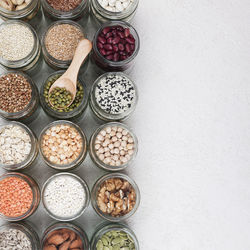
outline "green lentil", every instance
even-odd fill
[[[135,250],[135,245],[134,241],[130,236],[130,235],[123,231],[110,231],[101,236],[96,245],[96,250]]]
[[[50,108],[56,111],[61,112],[68,112],[72,111],[78,107],[81,103],[83,99],[84,93],[83,87],[78,80],[77,85],[77,90],[75,99],[71,105],[69,107],[62,109],[52,106],[49,101],[49,90],[51,86],[61,75],[56,75],[52,77],[48,79],[49,80],[45,83],[43,95],[44,95],[45,101]]]

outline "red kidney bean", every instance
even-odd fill
[[[135,49],[135,45],[133,44],[131,44],[130,47],[133,52]]]
[[[124,36],[127,37],[130,35],[130,31],[129,28],[125,28],[124,31]]]
[[[113,36],[112,32],[110,32],[106,34],[105,37],[106,39]]]
[[[105,50],[113,50],[113,48],[111,44],[106,44],[103,46]]]
[[[110,37],[107,39],[107,43],[112,44],[113,39],[114,38]]]
[[[106,55],[110,55],[114,53],[112,50],[108,50],[110,51],[106,51]]]
[[[105,44],[106,43],[106,39],[102,37],[98,36],[98,41],[103,44]]]
[[[105,35],[111,30],[110,27],[105,27],[102,31],[103,34]]]
[[[115,44],[119,43],[120,39],[120,38],[121,37],[117,36],[113,39],[112,43]]]
[[[105,59],[113,61],[113,55],[109,55],[105,57],[107,58]]]
[[[121,44],[125,45],[126,44],[126,40],[125,39],[121,39],[120,42]]]
[[[133,44],[135,43],[135,39],[133,37],[133,39],[129,37],[128,37],[125,39],[128,43]]]
[[[125,49],[127,53],[130,53],[131,51],[130,45],[128,43],[125,45]],[[105,45],[104,44],[104,46],[105,46]]]
[[[113,45],[113,50],[114,52],[118,52],[119,50],[118,45]]]
[[[118,61],[120,56],[119,55],[118,53],[115,53],[113,56],[114,61]]]
[[[124,49],[124,45],[120,43],[118,45],[118,49],[121,51],[125,50]]]
[[[106,54],[106,50],[105,49],[101,49],[100,51],[101,55],[105,56]]]
[[[98,41],[97,46],[100,50],[101,49],[103,48],[103,44],[99,42]]]
[[[123,34],[120,30],[119,32],[116,33],[120,36],[119,37],[123,39],[124,38],[125,38],[124,32]]]

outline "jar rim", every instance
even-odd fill
[[[18,68],[24,67],[35,58],[39,50],[39,41],[38,36],[36,32],[33,27],[29,24],[23,21],[19,20],[10,20],[6,21],[1,24],[0,25],[0,31],[2,27],[5,26],[13,24],[17,24],[22,25],[29,29],[31,32],[34,40],[33,47],[29,54],[25,57],[21,59],[17,60],[12,60],[14,61],[3,59],[5,58],[0,57],[0,63],[5,66],[9,67],[10,63],[11,65],[15,65],[16,70]]]
[[[139,243],[137,238],[135,234],[132,229],[131,229],[126,225],[123,223],[109,223],[105,222],[98,225],[91,239],[91,244],[90,242],[91,248],[92,249],[96,249],[96,245],[99,239],[106,233],[113,230],[122,231],[128,234],[133,240],[135,245],[135,249],[138,250],[139,250]]]
[[[43,185],[41,193],[42,193],[42,202],[45,209],[45,210],[50,217],[56,220],[59,220],[65,222],[73,220],[81,216],[84,212],[88,206],[90,201],[90,192],[87,184],[84,179],[75,174],[67,172],[61,172],[63,173],[58,173],[51,176],[47,179]],[[58,177],[59,176],[64,176],[69,176],[73,178],[79,182],[83,188],[86,196],[85,203],[81,209],[78,214],[75,214],[70,217],[61,217],[54,214],[48,208],[44,199],[44,193],[48,184],[54,179]]]
[[[65,61],[57,59],[54,57],[49,53],[45,44],[45,40],[47,36],[49,31],[54,27],[58,25],[67,24],[71,25],[79,29],[82,33],[85,38],[86,35],[84,31],[82,26],[76,22],[71,20],[59,20],[52,23],[47,27],[42,36],[41,41],[43,54],[51,60],[49,61],[55,61],[53,62],[57,65],[66,64],[71,64],[69,63],[73,60],[67,60]]]
[[[88,3],[88,0],[82,0],[80,4],[75,8],[71,10],[67,11],[63,11],[54,9],[47,1],[48,0],[42,0],[42,6],[56,17],[61,19],[64,18],[72,18],[76,16],[80,13],[82,9],[86,7]]]
[[[39,150],[42,157],[45,162],[52,168],[63,171],[71,169],[75,167],[79,164],[85,159],[87,152],[87,139],[85,134],[81,128],[76,124],[70,121],[64,120],[59,120],[50,123],[42,130],[39,136],[38,142],[39,146]],[[42,138],[46,131],[52,127],[61,124],[66,124],[70,126],[77,130],[77,131],[81,137],[82,141],[82,146],[81,153],[80,151],[78,158],[73,161],[67,164],[63,165],[52,163],[44,154],[42,148]]]
[[[32,199],[32,203],[29,209],[24,214],[17,217],[13,217],[7,216],[1,213],[0,212],[0,217],[1,217],[9,221],[20,221],[28,217],[36,210],[33,209],[36,209],[36,204],[38,208],[38,206],[40,202],[40,192],[38,184],[32,177],[26,174],[21,173],[17,172],[9,172],[0,176],[0,181],[6,179],[4,178],[14,177],[19,178],[26,182],[28,184],[32,191],[33,196]],[[34,184],[35,186],[35,188],[31,185]],[[36,200],[37,198],[38,200],[38,201]]]
[[[30,108],[33,104],[33,102],[35,98],[36,94],[38,94],[38,91],[36,86],[34,82],[29,75],[28,75],[23,72],[14,70],[10,70],[1,74],[0,73],[0,78],[9,74],[17,74],[23,76],[29,83],[32,90],[31,98],[29,103],[24,107],[24,109],[17,112],[10,113],[5,111],[0,108],[0,115],[4,116],[4,117],[8,115],[15,116],[13,117],[18,117],[22,118],[24,116],[28,113]]]
[[[15,125],[20,127],[29,135],[31,142],[30,141],[31,147],[30,151],[29,153],[25,160],[22,161],[22,162],[15,164],[4,164],[0,162],[0,169],[1,167],[7,170],[11,170],[14,171],[23,169],[30,165],[36,157],[38,153],[38,150],[37,139],[34,133],[29,127],[22,123],[14,121],[12,121],[5,124],[4,124],[0,126],[0,131],[3,127],[7,127],[11,125]]]
[[[105,170],[114,172],[123,170],[131,164],[131,162],[133,162],[137,154],[138,150],[138,141],[137,137],[134,133],[129,127],[122,123],[118,122],[111,122],[104,124],[97,128],[92,135],[90,141],[90,156],[94,162],[98,165],[98,167],[102,168]],[[119,166],[113,166],[106,164],[102,161],[99,158],[96,153],[96,150],[94,149],[94,145],[96,138],[100,131],[109,126],[111,127],[116,126],[122,127],[123,128],[127,130],[132,137],[134,141],[134,148],[135,146],[134,152],[132,156],[129,161]]]
[[[140,193],[139,188],[135,181],[127,175],[126,175],[122,173],[110,173],[102,176],[95,182],[93,187],[91,191],[91,202],[92,206],[97,214],[102,218],[107,220],[111,222],[119,222],[123,220],[125,220],[132,216],[137,210],[139,206],[140,202]],[[106,180],[110,179],[113,178],[119,178],[128,181],[135,191],[136,195],[136,202],[132,210],[128,213],[122,216],[116,217],[114,217],[108,214],[103,213],[100,209],[97,203],[97,199],[96,199],[98,191],[100,187]]]
[[[140,39],[138,34],[136,30],[132,25],[127,22],[123,21],[111,21],[109,22],[105,22],[96,32],[94,36],[93,43],[93,49],[97,55],[99,57],[103,60],[105,64],[109,64],[113,67],[120,67],[132,61],[137,55],[139,51],[140,47]],[[131,33],[133,33],[133,34],[135,41],[135,49],[132,55],[130,56],[126,59],[122,61],[117,61],[117,62],[109,60],[108,60],[102,55],[97,47],[97,39],[100,32],[106,27],[116,26],[119,25],[126,28],[129,28]]]
[[[98,14],[104,17],[105,18],[111,18],[109,19],[117,20],[125,18],[133,14],[136,10],[138,6],[139,2],[139,0],[133,0],[133,1],[125,10],[118,12],[110,11],[106,9],[100,4],[98,0],[92,0],[92,4],[96,11],[98,11]]]
[[[52,224],[44,230],[43,235],[41,241],[41,246],[42,248],[49,234],[56,230],[61,229],[68,229],[74,231],[81,239],[84,246],[84,249],[89,249],[89,241],[86,233],[84,229],[83,229],[79,226],[71,222],[55,222]]]
[[[91,107],[96,115],[101,119],[104,118],[104,120],[111,121],[116,121],[123,120],[126,118],[134,111],[138,101],[138,92],[137,87],[132,79],[126,74],[122,72],[106,72],[97,78],[92,86],[91,91],[90,99],[92,104]],[[116,75],[124,77],[128,79],[132,85],[134,89],[135,93],[135,96],[130,108],[129,108],[124,112],[117,114],[111,114],[107,112],[104,111],[97,102],[95,93],[97,86],[100,81],[110,75]]]

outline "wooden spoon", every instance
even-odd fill
[[[66,72],[59,78],[53,83],[49,90],[49,94],[51,93],[53,89],[57,87],[62,88],[64,88],[71,93],[72,97],[71,103],[67,106],[61,108],[64,109],[69,106],[71,105],[74,100],[76,95],[77,85],[77,78],[79,70],[84,60],[90,52],[92,48],[92,42],[87,39],[82,39],[78,44],[74,54],[74,56],[70,65]],[[50,102],[50,98],[49,97],[49,101],[52,106],[54,105]]]

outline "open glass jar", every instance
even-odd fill
[[[19,221],[27,218],[35,212],[39,204],[40,200],[40,192],[39,187],[35,180],[29,176],[21,173],[15,172],[10,173],[6,173],[0,177],[0,193],[2,198],[0,208],[0,218],[10,221]],[[5,205],[8,204],[8,206]]]
[[[140,194],[139,189],[136,183],[128,176],[124,174],[118,173],[112,173],[103,176],[97,180],[92,189],[91,194],[91,202],[94,209],[99,216],[109,221],[114,222],[118,222],[127,219],[135,213],[139,205],[140,201]]]
[[[28,127],[21,123],[17,122],[12,122],[0,127],[0,154],[1,158],[0,163],[0,168],[4,168],[5,170],[14,171],[23,169],[29,166],[33,163],[37,156],[38,152],[38,145],[37,140],[35,135]],[[8,142],[9,147],[5,144]],[[11,139],[9,138],[11,134]]]
[[[88,20],[89,4],[89,0],[84,0],[78,1],[78,3],[77,4],[73,4],[74,2],[73,0],[71,4],[72,5],[74,5],[74,8],[68,8],[69,4],[69,3],[61,1],[60,2],[59,0],[57,5],[53,7],[51,6],[53,5],[49,4],[48,0],[40,0],[42,1],[42,5],[45,15],[46,15],[53,20],[64,19],[78,20],[82,18],[87,21]]]
[[[65,223],[59,222],[61,223],[56,223],[47,228],[44,233],[42,239],[42,250],[47,250],[46,246],[50,245],[54,247],[53,249],[64,249],[63,246],[67,247],[66,249],[77,249],[88,250],[89,248],[89,243],[88,238],[84,230],[81,228],[71,223],[69,223],[63,222]],[[59,240],[62,234],[66,235],[65,240],[65,241],[62,240],[58,243],[55,239],[59,238]],[[55,235],[59,235],[56,238]]]
[[[40,94],[40,102],[44,111],[50,116],[57,119],[61,119],[74,120],[82,118],[84,113],[86,110],[88,103],[88,94],[86,86],[84,82],[79,78],[78,77],[77,90],[76,97],[74,101],[69,107],[64,110],[57,110],[49,104],[48,94],[50,87],[64,72],[65,71],[58,71],[51,74],[50,74],[41,87]]]
[[[42,199],[43,205],[48,215],[56,220],[65,221],[70,221],[75,219],[82,215],[88,206],[90,200],[90,196],[88,187],[85,181],[76,175],[71,173],[59,173],[50,177],[44,184],[42,190]]]
[[[62,171],[74,169],[82,163],[86,156],[87,152],[87,141],[86,137],[84,133],[79,126],[69,121],[62,120],[53,122],[46,126],[42,131],[39,138],[39,149],[42,157],[46,164],[51,167],[57,170],[62,170]]]
[[[80,39],[85,36],[82,26],[77,23],[70,20],[63,20],[61,21],[53,22],[47,29],[44,33],[41,40],[42,48],[43,53],[45,61],[52,67],[56,69],[67,69],[71,63],[74,53],[74,51]],[[86,58],[81,68],[81,73],[86,70],[87,66],[88,58]]]
[[[5,22],[0,25],[0,40],[1,44],[0,59],[0,64],[9,69],[15,69],[23,71],[31,70],[35,66],[39,59],[41,50],[39,40],[37,34],[33,28],[28,24],[22,21],[11,20]]]
[[[99,226],[98,226],[95,232],[92,237],[90,247],[91,250],[95,250],[104,249],[105,246],[109,249],[108,247],[112,247],[111,249],[115,249],[112,245],[113,240],[118,246],[120,247],[116,249],[139,250],[140,249],[139,247],[139,243],[136,236],[132,230],[125,225],[120,223],[114,223],[106,224],[108,223],[103,223]],[[121,242],[120,237],[124,238]]]
[[[97,78],[92,87],[92,88],[89,100],[89,105],[95,116],[96,117],[106,122],[113,121],[121,121],[126,119],[132,114],[135,109],[137,102],[138,98],[137,89],[134,83],[128,76],[121,72],[109,72],[104,74]]]
[[[91,13],[94,17],[98,23],[103,23],[109,21],[117,21],[115,20],[130,22],[134,16],[136,12],[138,6],[139,0],[129,0],[125,2],[130,2],[130,4],[125,8],[121,5],[123,10],[121,11],[113,11],[112,8],[108,7],[108,5],[105,6],[100,4],[100,0],[92,0],[91,3]]]
[[[30,99],[27,104],[23,108],[23,109],[16,111],[18,112],[6,111],[8,110],[0,107],[0,116],[1,116],[6,119],[13,120],[23,121],[25,122],[35,117],[35,114],[38,108],[39,102],[39,96],[37,87],[33,81],[28,75],[21,72],[13,71],[9,71],[0,75],[0,85],[5,87],[0,90],[2,95],[3,94],[5,93],[2,91],[7,91],[7,83],[10,87],[8,88],[10,92],[5,94],[4,98],[1,100],[8,99],[12,99],[11,101],[13,106],[18,105],[18,102],[14,102],[21,97],[23,97],[22,89],[18,89],[15,91],[20,92],[15,94],[15,97],[13,97],[14,87],[19,87],[20,82],[26,81],[27,85],[29,85],[28,89],[32,91],[31,92],[29,96]],[[14,86],[15,80],[17,85],[18,86]],[[17,96],[21,93],[22,96]],[[3,104],[0,105],[3,107]],[[13,109],[15,108],[17,107],[13,107]]]
[[[136,30],[128,23],[120,21],[114,21],[105,23],[99,28],[95,34],[93,41],[93,47],[91,59],[98,66],[105,71],[124,71],[131,67],[139,51],[140,46],[140,42],[138,34]]]
[[[36,15],[40,8],[40,0],[26,0],[21,3],[22,4],[17,5],[13,4],[11,0],[9,1],[8,2],[9,4],[3,0],[2,1],[2,5],[0,8],[0,17],[4,20],[12,19],[15,20],[19,19],[25,21],[30,21]],[[15,3],[17,2],[15,1],[14,1]]]
[[[101,168],[108,171],[120,171],[124,169],[132,163],[136,156],[138,149],[138,142],[137,138],[133,132],[125,125],[121,123],[116,122],[113,122],[102,125],[92,134],[90,141],[89,152],[91,158],[96,165]]]
[[[24,249],[25,246],[28,247],[33,250],[40,250],[40,243],[39,238],[36,232],[29,224],[19,223],[9,223],[11,224],[6,224],[1,226],[0,229],[0,236],[1,240],[0,245],[0,249],[12,249],[14,245],[20,249]]]

